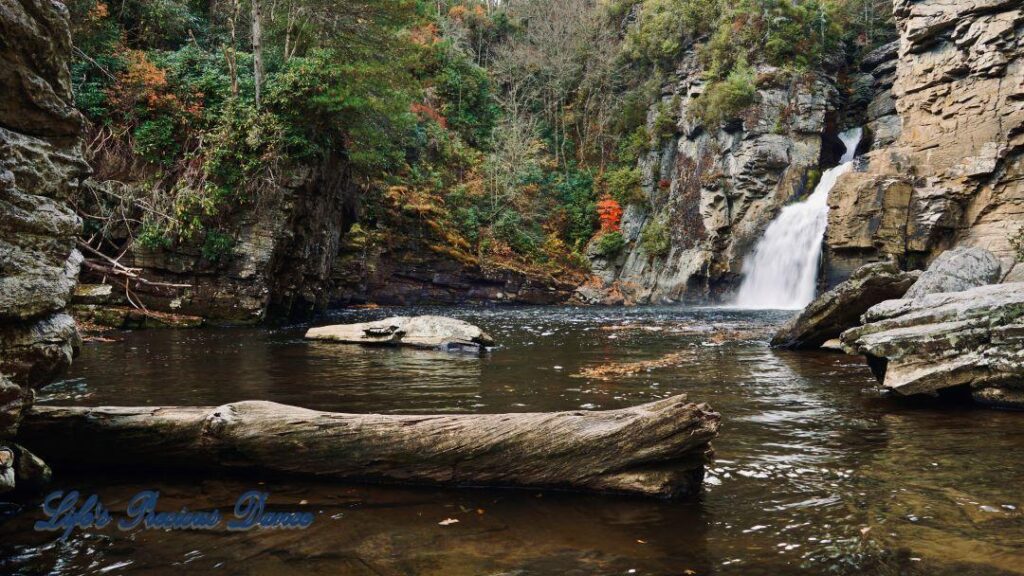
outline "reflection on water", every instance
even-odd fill
[[[723,413],[723,425],[704,495],[693,501],[665,501],[526,491],[357,486],[301,480],[266,480],[272,503],[283,508],[307,507],[318,515],[310,530],[295,532],[79,532],[64,544],[29,529],[41,513],[29,506],[0,525],[0,572],[77,574],[214,572],[229,574],[713,574],[1014,574],[1024,572],[1023,464],[1024,414],[898,403],[878,396],[873,379],[858,359],[835,354],[775,352],[766,347],[766,335],[785,315],[722,309],[503,308],[437,311],[479,324],[501,345],[482,357],[409,350],[364,348],[302,341],[303,327],[126,333],[120,343],[88,344],[66,381],[46,389],[42,402],[85,404],[217,404],[247,399],[266,399],[325,410],[357,412],[489,412],[617,408],[684,392]],[[230,508],[236,497],[259,481],[234,478],[60,477],[56,486],[96,491],[116,510],[140,488],[158,488],[163,495],[161,509]],[[572,377],[608,363],[633,363],[662,359],[671,354],[679,358],[629,375],[600,380]],[[338,311],[320,323],[374,320],[393,310]]]

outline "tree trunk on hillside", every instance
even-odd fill
[[[193,470],[244,469],[274,473],[301,474],[357,481],[454,485],[560,488],[667,496],[690,494],[699,489],[710,440],[716,436],[720,417],[703,404],[688,403],[683,395],[635,407],[601,412],[578,411],[549,413],[438,415],[392,415],[328,413],[261,401],[240,402],[217,407],[34,407],[23,420],[19,437],[60,471],[62,467]]]
[[[237,66],[237,23],[240,12],[240,0],[231,0],[231,10],[229,18],[230,42],[230,46],[226,49],[225,54],[230,74],[232,95],[237,98],[239,92]]]
[[[262,16],[260,10],[259,0],[252,0],[252,38],[253,60],[255,92],[255,104],[258,110],[261,106],[261,96],[264,72],[263,63],[262,28]]]

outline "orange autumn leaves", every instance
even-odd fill
[[[138,116],[141,108],[152,111],[161,110],[184,116],[195,116],[201,112],[204,95],[200,92],[188,95],[185,100],[173,92],[168,82],[165,70],[159,67],[150,60],[144,51],[132,49],[125,49],[120,54],[124,63],[124,70],[117,75],[117,79],[107,92],[111,107],[127,119]]]
[[[623,210],[620,204],[610,196],[605,195],[597,204],[597,211],[599,218],[601,234],[620,231],[620,227]]]

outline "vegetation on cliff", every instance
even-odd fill
[[[598,205],[644,203],[636,159],[676,131],[672,103],[663,103],[650,123],[647,112],[681,55],[695,49],[706,71],[709,87],[696,113],[709,125],[723,122],[754,101],[757,78],[753,67],[765,62],[795,73],[841,68],[850,54],[888,39],[891,13],[880,0],[613,0],[515,1],[333,0],[128,0],[118,3],[87,0],[71,4],[76,57],[72,72],[78,105],[94,123],[89,150],[100,179],[136,183],[102,202],[88,220],[89,234],[103,232],[113,210],[127,222],[129,238],[152,248],[193,242],[209,262],[216,262],[233,247],[229,216],[240,206],[255,206],[296,168],[342,159],[362,190],[361,230],[379,230],[399,221],[387,214],[396,202],[426,219],[440,246],[468,258],[491,258],[554,271],[583,269],[582,248],[597,234],[618,232],[600,227]],[[651,249],[661,253],[663,241],[650,237]]]

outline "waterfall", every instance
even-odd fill
[[[824,172],[812,195],[803,202],[786,206],[768,228],[751,255],[746,258],[743,268],[744,279],[737,296],[735,305],[746,308],[769,309],[800,309],[812,302],[815,296],[817,275],[828,213],[828,194],[839,177],[852,169],[855,154],[862,135],[862,128],[856,128],[839,135],[846,149],[839,165]]]

